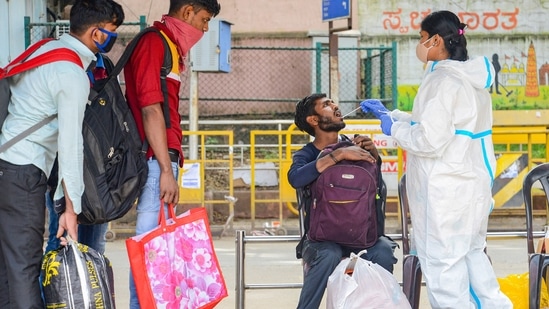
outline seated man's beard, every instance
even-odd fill
[[[330,119],[332,118],[324,117],[320,117],[318,123],[320,129],[326,132],[338,132],[344,128],[345,128],[346,124],[342,121],[338,122],[334,122]]]

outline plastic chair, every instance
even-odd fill
[[[540,180],[547,200],[549,203],[549,163],[544,163],[533,168],[524,178],[522,191],[525,205],[526,215],[527,241],[527,246],[529,258],[529,309],[538,309],[540,305],[541,279],[547,281],[546,273],[549,265],[549,255],[542,253],[535,253],[533,234],[533,212],[532,193],[531,193],[533,184]]]
[[[422,280],[422,273],[420,263],[418,257],[415,255],[410,254],[409,223],[409,208],[406,187],[406,176],[404,173],[399,182],[398,189],[398,193],[401,217],[402,236],[403,258],[403,291],[407,298],[412,308],[413,309],[418,309],[419,307],[420,296]]]

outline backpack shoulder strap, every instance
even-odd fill
[[[6,78],[40,66],[46,64],[51,63],[57,61],[69,61],[83,67],[80,57],[73,51],[67,48],[58,48],[44,53],[24,62],[16,63],[12,65],[8,65],[5,74],[2,78]]]
[[[115,77],[119,75],[122,70],[133,53],[134,50],[142,37],[146,34],[150,32],[156,32],[160,34],[158,29],[151,27],[147,27],[137,34],[130,42],[126,47],[123,53],[117,62],[112,72],[109,72],[109,78]]]
[[[115,66],[111,59],[105,55],[102,55],[105,68],[105,69],[107,73],[113,71],[113,70]]]
[[[51,62],[60,61],[69,61],[83,67],[81,60],[77,53],[68,48],[60,48],[54,49],[39,55],[31,59],[28,59],[33,53],[46,43],[51,41],[54,39],[43,39],[32,45],[7,65],[4,69],[0,78],[6,78]]]
[[[381,159],[376,162],[378,166],[378,186],[376,190],[376,208],[377,212],[378,236],[385,235],[385,215],[386,201],[387,189],[386,184],[384,181],[381,169]]]
[[[161,73],[162,75],[167,76],[172,67],[171,54],[169,47],[164,37],[160,32],[160,30],[154,27],[147,27],[137,34],[130,42],[125,49],[122,55],[117,62],[115,67],[109,74],[109,76],[115,76],[119,75],[122,70],[133,53],[133,52],[140,40],[144,35],[148,33],[153,32],[157,33],[161,38],[164,44],[165,50],[163,65]]]
[[[301,260],[304,242],[306,240],[310,222],[309,212],[312,201],[310,189],[310,185],[300,188],[296,188],[297,202],[300,219],[301,233],[301,238],[296,248],[296,258]]]
[[[8,65],[0,78],[6,78],[45,64],[57,61],[69,61],[83,67],[80,57],[74,51],[67,48],[60,48],[49,51],[39,55],[27,61],[24,61],[41,46],[53,39],[44,39],[34,44],[21,54]],[[58,114],[54,114],[47,117],[38,122],[6,142],[0,146],[0,153],[3,152],[13,145],[26,137],[54,119]]]
[[[56,115],[58,114],[53,114],[43,119],[22,132],[6,142],[0,146],[0,153],[4,152],[6,150],[29,135],[51,121],[58,116]]]
[[[50,38],[46,39],[44,39],[37,42],[32,45],[24,51],[7,65],[4,69],[8,71],[11,66],[19,64],[24,61],[38,49],[46,43],[52,40],[54,40]]]
[[[152,32],[157,33],[162,40],[164,47],[164,59],[160,74],[161,88],[164,100],[163,105],[164,116],[167,128],[171,127],[169,115],[169,108],[166,78],[172,68],[172,57],[170,49],[165,37],[161,34],[160,30],[154,27],[147,27],[140,32],[133,38],[116,64],[112,72],[109,72],[109,78],[116,78],[120,73],[130,58],[133,52],[143,35]]]
[[[158,33],[162,39],[164,47],[164,60],[162,68],[160,73],[161,83],[161,88],[163,93],[164,103],[163,108],[164,112],[165,124],[166,128],[171,128],[171,121],[169,115],[169,102],[167,84],[167,77],[171,71],[173,65],[172,58],[171,50],[167,41],[165,37],[162,33]]]
[[[352,141],[348,136],[344,134],[340,134],[339,136],[341,142],[342,141],[352,142]]]

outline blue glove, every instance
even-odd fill
[[[381,129],[384,134],[388,136],[391,136],[391,130],[393,123],[393,122],[391,118],[388,114],[384,114],[379,118],[381,121]]]
[[[373,113],[376,118],[380,119],[381,115],[385,115],[385,114],[389,113],[389,111],[383,104],[380,100],[374,99],[368,99],[361,102],[360,105],[361,108],[364,113],[368,113],[369,112]]]

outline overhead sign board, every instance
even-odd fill
[[[324,22],[339,19],[350,18],[350,4],[351,6],[350,0],[322,0],[322,21]]]

